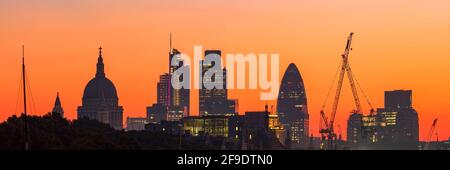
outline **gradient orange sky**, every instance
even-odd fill
[[[42,115],[52,109],[56,93],[59,92],[67,118],[76,119],[76,107],[80,105],[84,87],[94,75],[99,46],[103,47],[106,76],[114,82],[119,94],[119,102],[124,108],[124,119],[128,116],[145,116],[145,108],[156,101],[156,85],[159,75],[168,71],[169,32],[174,33],[174,47],[193,57],[193,45],[201,45],[206,49],[219,49],[226,53],[280,53],[280,79],[288,64],[292,62],[298,66],[305,82],[313,134],[318,135],[319,112],[339,62],[349,32],[355,32],[350,60],[353,72],[376,108],[383,107],[384,90],[413,89],[413,106],[419,112],[420,139],[425,139],[434,117],[439,119],[437,130],[440,140],[450,137],[450,43],[450,0],[427,1],[423,0],[380,0],[376,1],[344,0],[313,1],[283,0],[272,1],[264,0],[229,0],[225,1],[211,0],[166,0],[162,1],[130,0],[126,1],[114,0],[43,0],[39,1],[25,0],[0,0],[0,81],[0,121],[22,110],[16,107],[21,65],[21,45],[26,45],[26,62],[36,109],[33,114]],[[239,98],[239,110],[241,114],[248,110],[260,110],[264,108],[265,101],[259,101],[259,90],[241,91],[231,91],[230,98]],[[354,106],[348,82],[344,82],[343,95],[336,120],[345,135],[348,113]],[[198,103],[191,103],[192,113],[198,113]],[[199,95],[192,91],[190,100],[195,102]],[[367,103],[363,101],[365,111],[369,110]],[[272,106],[277,101],[269,101]],[[330,107],[325,111],[330,112]]]

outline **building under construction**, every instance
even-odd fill
[[[338,146],[339,141],[341,141],[340,137],[341,133],[337,135],[334,128],[334,124],[341,93],[342,88],[345,75],[347,75],[350,85],[352,91],[353,97],[355,103],[355,107],[353,111],[352,110],[352,115],[363,115],[363,112],[361,104],[358,93],[357,85],[362,93],[363,93],[371,109],[369,115],[373,114],[374,110],[369,100],[362,89],[355,77],[352,71],[349,63],[349,59],[350,51],[352,50],[351,46],[353,38],[354,33],[352,32],[348,37],[344,52],[341,56],[342,60],[340,64],[339,70],[337,71],[331,87],[333,87],[335,78],[339,75],[332,108],[330,117],[326,116],[325,112],[324,110],[330,93],[332,88],[330,90],[327,94],[327,96],[323,105],[320,113],[321,117],[320,126],[320,132],[322,140],[321,144],[320,149],[334,150],[342,147],[343,146]],[[355,121],[355,126],[361,126],[360,122],[356,123]]]
[[[412,106],[412,90],[398,90],[385,92],[385,104],[384,108],[380,108],[375,111],[372,106],[370,101],[357,80],[351,69],[349,62],[349,57],[354,33],[350,33],[346,45],[344,53],[341,55],[342,59],[339,69],[336,74],[331,87],[334,85],[334,81],[338,75],[337,85],[330,117],[327,117],[324,110],[330,93],[332,88],[329,91],[322,108],[321,115],[321,130],[320,130],[322,141],[320,147],[322,149],[404,149],[418,149],[418,117],[417,113]],[[345,75],[347,75],[351,89],[355,105],[354,109],[349,116],[347,123],[347,144],[343,143],[340,137],[342,133],[339,126],[339,136],[335,131],[334,124],[344,79]],[[362,93],[368,104],[370,111],[368,114],[364,114],[362,108],[358,92]]]

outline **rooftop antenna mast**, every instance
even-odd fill
[[[22,72],[23,92],[24,110],[24,123],[25,129],[24,127],[25,135],[25,150],[29,150],[29,145],[28,130],[27,113],[26,95],[26,84],[25,69],[24,50],[24,45],[22,45]]]
[[[172,33],[170,33],[170,54],[173,54],[172,39]]]

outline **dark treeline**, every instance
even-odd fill
[[[168,149],[174,150],[179,148],[180,137],[164,133],[157,133],[145,131],[130,131],[128,132],[115,130],[106,124],[101,123],[95,120],[83,119],[79,119],[72,121],[67,120],[56,113],[50,113],[43,116],[27,116],[29,140],[29,146],[31,150],[123,150],[149,149],[153,150]],[[23,150],[25,147],[24,114],[19,117],[15,116],[10,117],[4,122],[0,124],[0,150]],[[205,145],[204,140],[193,137],[181,137],[181,149],[217,149],[221,146],[209,145]]]

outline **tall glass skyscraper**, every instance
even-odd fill
[[[295,64],[291,63],[286,70],[282,79],[279,92],[277,104],[277,111],[279,115],[281,123],[285,126],[290,141],[293,148],[306,148],[308,138],[309,134],[309,117],[307,105],[307,101],[305,89],[304,85],[303,80],[297,67]]]
[[[189,116],[190,106],[190,88],[185,88],[177,89],[172,87],[174,87],[171,81],[173,75],[176,70],[182,67],[184,62],[181,57],[181,52],[176,49],[172,47],[172,35],[170,35],[170,48],[168,60],[168,73],[161,74],[159,81],[157,85],[157,103],[151,106],[147,107],[147,117],[149,122],[156,123],[162,120],[173,121],[180,121],[184,117]],[[179,64],[175,66],[172,66],[172,61],[173,61]],[[182,80],[182,76],[179,81],[185,81],[187,80]]]
[[[171,48],[169,54],[169,75],[170,77],[169,82],[169,86],[167,94],[168,98],[167,120],[172,121],[179,121],[181,118],[189,116],[190,104],[190,89],[188,88],[175,89],[171,83],[171,79],[175,70],[176,70],[183,66],[184,61],[181,58],[181,53],[176,49]],[[176,61],[179,63],[178,66],[172,66],[171,63],[172,61]],[[184,80],[179,80],[182,81]]]
[[[231,115],[235,114],[235,100],[228,100],[228,92],[226,86],[227,81],[226,80],[226,69],[224,68],[222,69],[222,63],[214,63],[208,64],[203,61],[199,61],[202,68],[201,77],[204,77],[206,72],[211,69],[217,65],[219,66],[221,70],[215,72],[214,76],[212,77],[212,81],[222,83],[223,87],[220,89],[216,88],[210,89],[206,89],[204,84],[209,82],[203,82],[202,87],[199,91],[199,116],[216,115]],[[221,56],[221,50],[205,50],[205,59],[212,56],[209,55],[214,55]],[[218,72],[222,71],[222,73]]]

